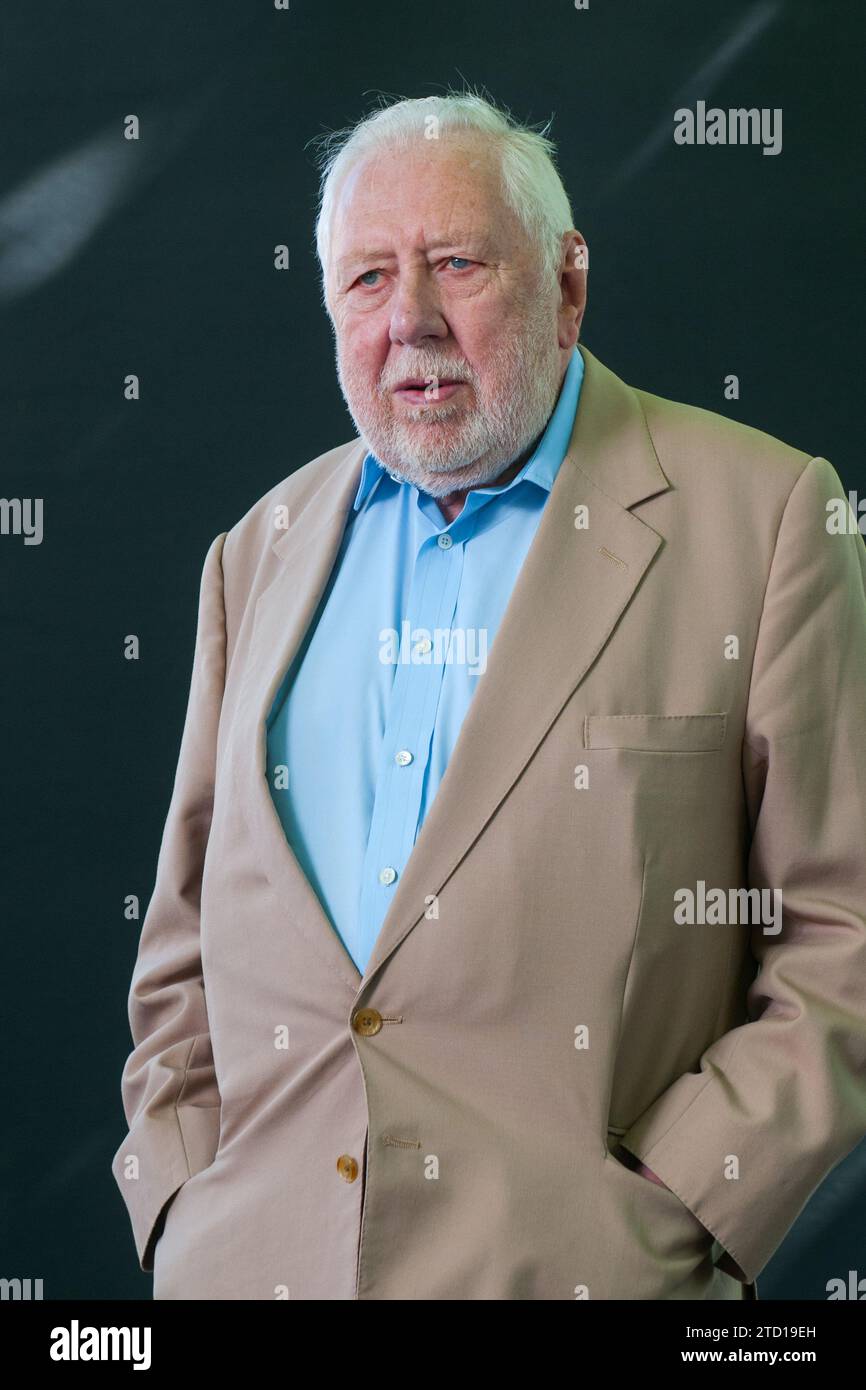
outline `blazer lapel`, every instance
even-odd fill
[[[359,970],[337,934],[288,841],[276,811],[267,780],[267,717],[277,690],[314,617],[338,553],[347,516],[357,489],[366,446],[355,440],[341,451],[343,456],[318,493],[272,545],[281,562],[276,578],[259,596],[232,737],[234,786],[249,828],[275,892],[291,912],[292,926],[303,933],[354,995],[362,979]]]
[[[598,657],[662,543],[662,537],[628,508],[670,487],[651,443],[637,396],[583,347],[585,375],[570,444],[513,590],[439,788],[402,874],[363,978],[369,980],[425,914],[430,894],[437,895],[510,789],[572,692]],[[588,508],[589,529],[576,529],[575,520],[581,507]]]

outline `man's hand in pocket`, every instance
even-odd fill
[[[638,1174],[663,1187],[668,1187],[650,1168],[620,1144],[616,1151],[616,1156]],[[744,1284],[748,1282],[744,1273],[727,1251],[723,1250],[721,1255],[716,1263],[718,1268]]]

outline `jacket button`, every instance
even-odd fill
[[[341,1177],[347,1182],[352,1182],[357,1178],[358,1172],[358,1163],[352,1156],[345,1154],[339,1157],[337,1161],[337,1169]]]
[[[355,1013],[352,1020],[352,1024],[356,1032],[365,1036],[376,1035],[382,1028],[382,1016],[375,1008],[362,1008]]]

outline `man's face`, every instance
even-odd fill
[[[356,164],[341,185],[333,218],[328,293],[334,324],[340,385],[360,436],[383,465],[435,496],[492,481],[535,441],[549,418],[576,335],[571,319],[563,323],[559,283],[542,283],[538,252],[501,195],[497,152],[476,132],[461,132],[417,141],[406,153],[386,147]]]

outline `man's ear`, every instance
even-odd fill
[[[587,298],[588,246],[580,232],[573,229],[563,234],[559,272],[560,304],[558,312],[559,330],[559,346],[565,349],[573,348],[578,340]]]

